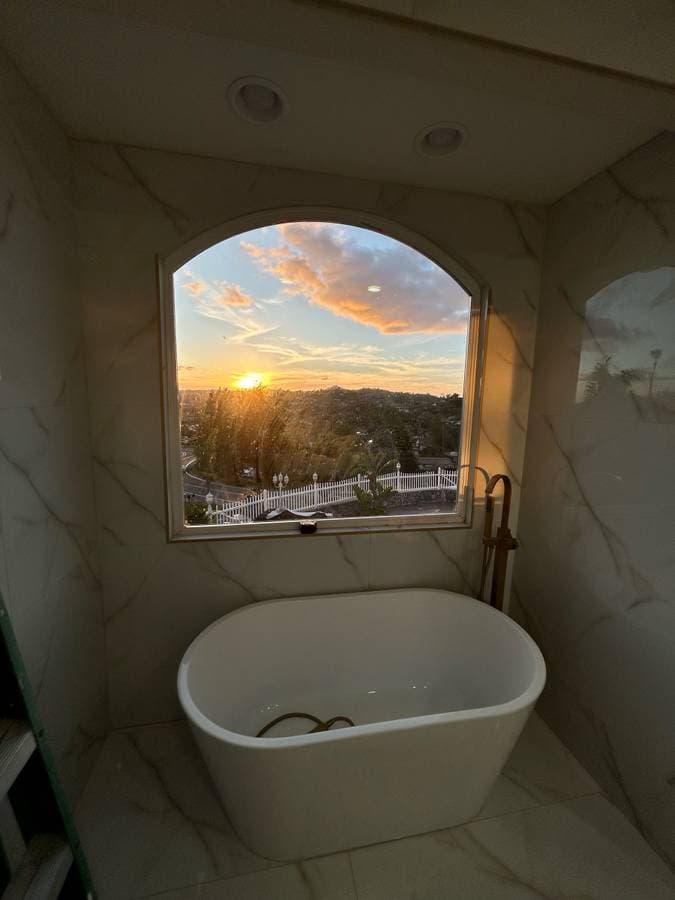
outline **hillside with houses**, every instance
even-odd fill
[[[450,470],[456,467],[462,416],[462,398],[456,394],[442,396],[367,388],[352,390],[339,387],[308,391],[276,390],[261,386],[253,389],[186,390],[181,392],[181,430],[186,501],[203,502],[208,493],[221,500],[233,500],[278,487],[280,475],[286,487],[298,488],[315,483],[339,482],[359,474],[374,478],[398,471],[409,474]]]

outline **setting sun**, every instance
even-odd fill
[[[265,382],[264,376],[258,373],[247,373],[237,379],[235,382],[236,387],[243,389],[251,389],[262,386]]]

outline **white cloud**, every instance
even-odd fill
[[[295,222],[275,226],[280,241],[278,246],[269,247],[242,239],[241,246],[264,271],[277,277],[283,286],[282,291],[289,296],[300,296],[339,315],[373,327],[386,334],[465,332],[468,324],[469,297],[455,280],[420,253],[403,244],[392,241],[391,247],[376,250],[361,246],[343,227],[327,223]],[[367,290],[369,284],[378,284],[382,290],[373,294]]]

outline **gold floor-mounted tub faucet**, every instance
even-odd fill
[[[491,560],[494,559],[492,579],[489,602],[492,606],[503,612],[504,592],[509,551],[518,548],[518,542],[512,535],[508,526],[512,492],[511,480],[507,475],[500,473],[488,478],[485,493],[486,500],[483,539],[484,548],[479,599],[483,599],[484,589]],[[493,492],[499,481],[503,482],[504,493],[500,524],[493,536],[493,522],[495,502]]]
[[[490,590],[489,604],[503,612],[504,592],[509,551],[518,548],[518,542],[512,535],[508,526],[512,493],[511,479],[503,472],[491,476],[483,467],[475,465],[473,470],[482,474],[486,481],[485,496],[485,516],[482,542],[484,546],[480,587],[476,599],[488,601],[484,596],[487,579],[491,563],[494,559],[492,583]],[[495,503],[493,492],[499,481],[503,481],[503,502],[501,520],[495,535],[492,535]],[[468,463],[459,468],[469,467]]]

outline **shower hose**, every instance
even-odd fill
[[[336,716],[324,721],[311,714],[298,712],[293,712],[279,716],[268,723],[257,733],[256,737],[262,737],[271,729],[278,724],[287,719],[300,718],[309,720],[315,723],[315,727],[309,730],[308,734],[329,730],[332,726],[338,722],[343,722],[352,727],[354,726],[354,722],[350,719],[344,716]]]

